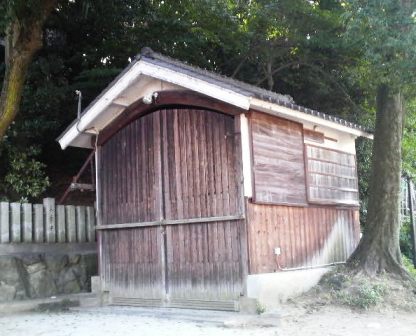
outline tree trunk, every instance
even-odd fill
[[[5,57],[6,71],[3,83],[0,99],[0,142],[1,142],[9,126],[13,121],[18,113],[28,67],[37,51],[42,47],[43,29],[43,24],[55,5],[56,0],[43,0],[41,3],[41,8],[32,9],[38,13],[36,16],[29,12],[26,17],[13,17],[7,28],[5,43]]]
[[[378,88],[377,99],[376,127],[374,138],[372,165],[372,174],[371,178],[367,221],[362,238],[357,248],[349,260],[349,264],[355,267],[357,271],[361,271],[371,276],[385,272],[407,277],[407,273],[402,266],[399,242],[400,220],[400,213],[399,204],[400,200],[401,166],[401,149],[404,115],[404,101],[400,92],[394,92],[388,85],[382,85]]]
[[[18,112],[25,80],[28,66],[30,63],[33,56],[18,56],[12,57],[8,64],[3,84],[0,102],[0,142],[4,136],[9,126],[13,121]]]

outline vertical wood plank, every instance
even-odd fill
[[[7,202],[0,202],[0,243],[9,243],[10,241],[10,222],[9,203]]]
[[[57,242],[62,243],[66,242],[65,213],[65,206],[63,205],[60,205],[56,206],[56,212],[57,238]]]
[[[45,220],[46,238],[46,242],[51,243],[56,242],[56,220],[55,203],[55,199],[51,198],[45,198],[43,201],[44,208],[45,212]]]
[[[18,243],[22,242],[21,217],[21,203],[12,203],[10,204],[11,208],[11,241],[14,243]]]
[[[32,212],[32,204],[27,203],[23,203],[22,205],[23,215],[23,241],[26,243],[31,243],[33,240],[33,233]]]

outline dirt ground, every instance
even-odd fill
[[[309,312],[303,308],[298,308],[291,305],[286,305],[272,313],[266,313],[261,316],[251,316],[235,313],[172,309],[152,309],[125,307],[79,308],[68,312],[54,313],[29,313],[0,316],[0,336],[54,336],[116,336],[120,335],[165,336],[175,335],[186,336],[230,336],[234,335],[243,336],[249,335],[276,336],[312,336],[316,335],[325,336],[405,336],[416,335],[416,313],[392,312],[381,313],[369,312],[353,312],[347,309],[330,306],[324,307],[318,311]]]

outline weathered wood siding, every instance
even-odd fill
[[[146,228],[140,228],[117,230],[106,230],[102,232],[102,249],[101,276],[104,282],[104,288],[111,290],[113,296],[139,297],[147,299],[162,299],[164,292],[164,285],[162,257],[162,236],[160,227],[148,227]]]
[[[336,204],[359,205],[358,181],[355,155],[331,149],[310,145],[305,145],[307,173],[308,197],[309,202],[313,203],[330,204]]]
[[[226,115],[209,111],[187,109],[161,110],[162,116],[163,187],[165,219],[172,219],[215,217],[242,214],[241,206],[242,202],[240,189],[241,185],[238,162],[234,128],[234,118]]]
[[[297,123],[284,119],[271,116],[261,113],[252,112],[250,118],[253,159],[254,197],[255,202],[275,204],[306,204],[305,168],[304,161],[302,124]]]
[[[241,239],[242,221],[225,221],[188,225],[166,226],[167,250],[167,281],[168,293],[171,299],[232,300],[240,296],[243,286],[243,266],[241,260]]]
[[[102,225],[115,224],[121,228],[102,229],[102,276],[106,287],[115,296],[159,300],[166,295],[173,300],[199,299],[210,300],[229,300],[238,298],[241,293],[244,268],[242,261],[242,250],[247,241],[242,242],[244,221],[236,218],[243,215],[241,189],[240,161],[236,153],[240,154],[239,138],[234,129],[234,117],[227,115],[205,110],[183,109],[163,109],[141,117],[122,129],[102,146],[100,187],[102,191]],[[151,222],[146,227],[122,228],[122,224]],[[185,220],[199,218],[219,218],[208,222],[190,223]],[[171,225],[164,224],[162,220],[180,220]],[[230,221],[220,217],[236,217]]]
[[[156,221],[162,218],[161,199],[161,157],[160,153],[161,145],[160,129],[161,123],[159,110],[134,121],[114,135],[101,149],[101,168],[100,175],[101,181],[100,186],[102,202],[102,224],[118,224],[136,222]]]
[[[280,269],[316,266],[345,261],[355,248],[358,243],[360,230],[358,213],[358,209],[343,209],[332,207],[295,207],[254,204],[248,201],[247,205],[248,213],[248,236],[249,244],[250,274],[275,272]],[[275,255],[274,248],[280,248],[281,252],[279,256]]]

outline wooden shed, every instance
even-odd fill
[[[359,242],[358,188],[355,149],[355,139],[360,136],[371,138],[371,134],[360,126],[295,104],[290,97],[265,90],[188,65],[156,53],[147,48],[84,110],[82,115],[58,139],[61,147],[74,146],[94,149],[96,160],[96,183],[100,276],[103,291],[108,291],[113,304],[222,309],[237,309],[240,297],[254,296],[251,279],[263,279],[270,291],[279,286],[278,279],[269,276],[292,270],[310,269],[344,262]]]

